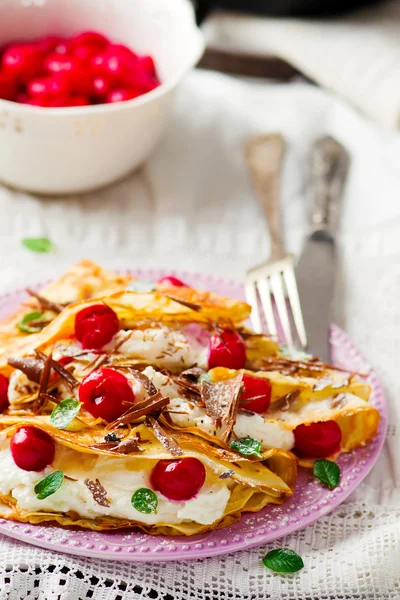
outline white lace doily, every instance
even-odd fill
[[[339,243],[340,261],[335,305],[336,319],[368,357],[386,386],[390,408],[389,435],[379,463],[346,504],[314,525],[278,543],[292,548],[303,556],[306,569],[290,577],[270,573],[260,562],[270,546],[200,562],[160,564],[118,564],[53,554],[0,537],[0,600],[116,600],[141,598],[211,600],[255,599],[292,600],[397,600],[400,596],[400,454],[398,357],[400,352],[400,138],[364,121],[352,109],[317,88],[301,83],[285,85],[243,83],[210,73],[196,72],[191,75],[178,94],[169,132],[156,154],[140,172],[108,189],[81,198],[41,199],[0,187],[0,293],[55,275],[79,258],[90,257],[109,267],[160,266],[212,273],[240,280],[247,268],[263,259],[269,251],[263,215],[251,193],[241,154],[242,142],[252,133],[279,130],[287,137],[288,145],[282,193],[288,249],[298,253],[306,226],[307,170],[310,144],[317,136],[330,133],[338,137],[353,154],[351,175],[346,192]],[[21,247],[20,238],[29,235],[47,235],[58,245],[56,254],[35,256]]]

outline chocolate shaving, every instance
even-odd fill
[[[331,404],[331,408],[335,409],[336,408],[340,408],[344,407],[347,402],[347,398],[345,394],[343,393],[339,393],[341,394],[336,395]]]
[[[168,295],[166,295],[166,297],[173,301],[178,303],[192,310],[196,311],[200,311],[202,308],[202,306],[198,304],[193,303],[182,300]]]
[[[225,443],[228,439],[236,420],[242,387],[243,370],[233,378],[218,382],[201,381],[201,397],[206,407],[206,412],[216,423],[217,427],[222,427],[221,438]]]
[[[110,450],[111,452],[126,455],[135,452],[143,452],[139,446],[138,439],[135,437],[131,437],[121,442],[115,447]]]
[[[295,389],[278,399],[272,404],[271,408],[285,412],[289,410],[293,402],[300,396],[301,390],[299,389]]]
[[[51,363],[51,367],[59,374],[61,378],[65,380],[71,391],[73,391],[73,388],[77,386],[79,382],[72,374],[72,373],[68,370],[56,360],[52,359]],[[45,361],[46,361],[47,357],[44,353],[36,349],[35,351],[38,357]]]
[[[193,399],[193,395],[199,397],[201,394],[200,388],[200,384],[192,382],[181,377],[182,376],[175,377],[177,376],[170,376],[171,380],[177,385],[183,389],[187,392],[189,392],[189,397]]]
[[[64,479],[71,481],[76,482],[79,480],[77,479],[76,479],[64,474]]]
[[[109,441],[111,442],[101,442],[91,445],[90,447],[94,449],[105,450],[110,450],[116,447],[121,442],[113,442]]]
[[[107,490],[103,487],[97,478],[95,482],[87,478],[84,483],[87,487],[91,493],[96,503],[104,507],[109,507],[111,503],[107,498]]]
[[[233,470],[229,470],[223,473],[219,476],[219,479],[226,479],[231,478],[234,474],[235,472]]]
[[[171,435],[164,429],[161,426],[153,417],[147,415],[145,423],[152,428],[155,436],[168,451],[174,456],[179,456],[183,454],[183,451]]]
[[[130,368],[129,371],[132,376],[138,381],[139,381],[146,391],[150,396],[155,396],[153,395],[157,394],[157,390],[155,386],[149,378],[141,372]]]
[[[42,376],[43,370],[43,361],[37,359],[32,357],[19,358],[17,357],[8,357],[8,364],[16,369],[20,370],[27,376],[29,380],[35,383],[39,384]]]
[[[180,374],[181,378],[187,379],[192,382],[197,383],[197,381],[200,376],[205,373],[204,369],[203,369],[199,367],[193,367],[188,369],[187,369]]]
[[[46,359],[44,363],[43,369],[39,384],[39,389],[37,398],[34,403],[33,409],[36,414],[40,412],[40,410],[45,402],[44,394],[46,394],[49,383],[50,374],[51,370],[52,362],[52,355],[50,354]]]
[[[36,292],[28,288],[27,287],[26,291],[29,295],[37,299],[42,309],[44,309],[49,310],[58,314],[62,312],[62,310],[66,307],[61,304],[55,303],[47,299]]]
[[[143,416],[151,414],[156,414],[160,412],[162,408],[163,408],[169,404],[169,398],[164,398],[160,392],[156,393],[156,394],[141,402],[137,402],[120,417],[108,425],[106,429],[112,429],[125,424],[133,423]]]

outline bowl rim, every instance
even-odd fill
[[[136,98],[114,103],[108,103],[93,105],[65,107],[43,107],[20,103],[0,98],[0,109],[5,109],[27,114],[38,115],[46,117],[52,117],[74,115],[95,115],[111,112],[120,112],[137,106],[141,106],[149,103],[168,94],[173,89],[174,89],[185,76],[199,61],[203,55],[206,47],[206,43],[204,35],[193,19],[193,49],[185,66],[173,77],[169,81],[163,82],[156,88]]]

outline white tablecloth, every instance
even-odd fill
[[[330,133],[339,138],[354,156],[344,204],[340,238],[340,264],[335,305],[336,321],[345,327],[376,368],[386,386],[390,408],[389,436],[378,465],[345,505],[307,529],[281,542],[302,554],[306,569],[293,576],[275,575],[262,566],[261,559],[272,545],[228,556],[187,563],[153,564],[119,564],[60,555],[20,544],[0,536],[0,600],[77,600],[91,597],[101,600],[148,598],[151,589],[157,590],[161,599],[168,593],[176,599],[271,599],[275,600],[338,599],[394,600],[400,597],[400,463],[398,358],[400,346],[400,137],[368,123],[344,103],[303,82],[287,85],[244,83],[205,72],[195,72],[188,78],[177,97],[173,118],[167,136],[155,155],[141,171],[110,188],[84,197],[41,199],[0,187],[0,293],[57,274],[80,257],[90,257],[109,267],[156,266],[205,272],[240,280],[247,267],[260,261],[268,253],[268,243],[261,211],[251,193],[241,154],[242,141],[252,133],[279,130],[287,137],[288,147],[282,193],[288,249],[298,253],[306,225],[307,172],[310,144],[319,135]],[[58,245],[56,254],[34,255],[20,246],[22,236],[47,235]]]

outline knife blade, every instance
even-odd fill
[[[329,344],[328,337],[331,320],[331,310],[335,281],[336,265],[335,236],[341,200],[349,165],[349,156],[344,147],[336,140],[330,136],[325,136],[314,143],[312,154],[312,186],[311,227],[295,270],[298,288],[307,335],[309,352],[329,363]]]

